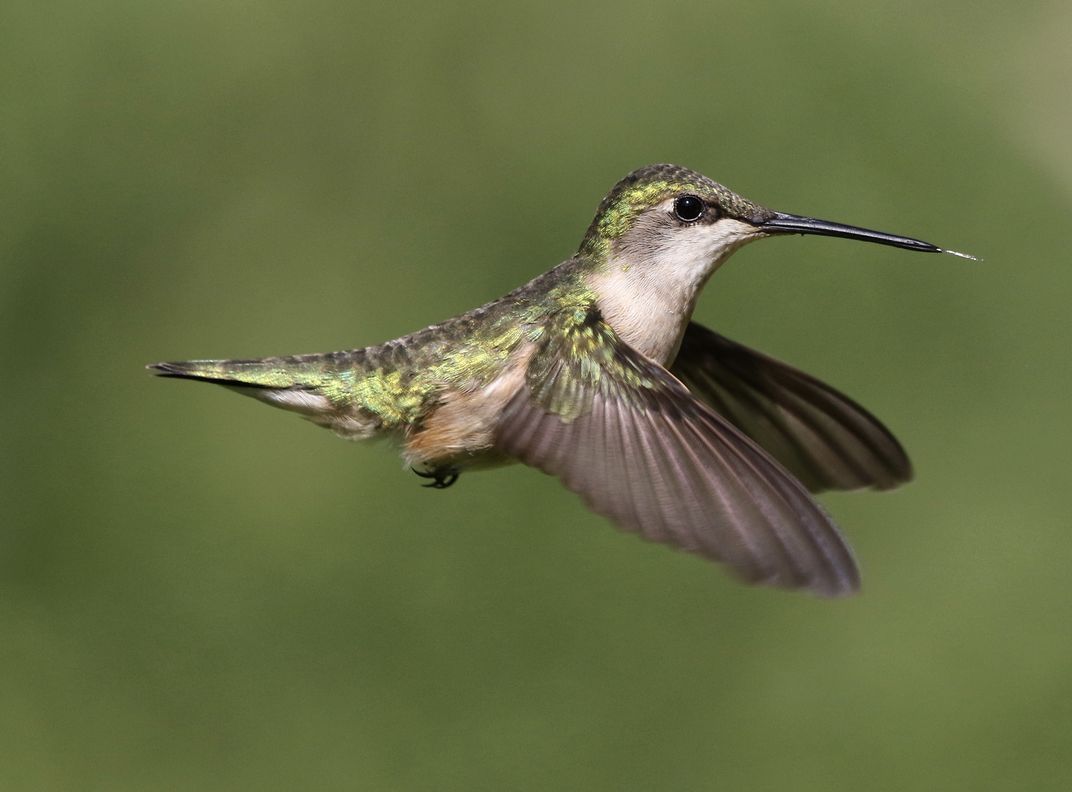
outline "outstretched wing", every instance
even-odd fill
[[[667,371],[624,344],[595,310],[562,312],[544,334],[529,364],[526,382],[504,409],[496,444],[500,450],[561,479],[595,511],[612,519],[623,529],[722,562],[747,581],[790,588],[805,588],[824,595],[847,594],[858,588],[858,574],[851,552],[828,516],[800,484],[758,446],[696,398]]]
[[[688,325],[678,356],[670,370],[699,398],[765,449],[813,492],[863,488],[890,489],[912,478],[911,465],[901,445],[879,420],[844,394],[793,367],[737,343],[693,322]]]

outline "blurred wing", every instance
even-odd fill
[[[595,511],[610,518],[623,529],[722,562],[747,581],[790,588],[806,588],[825,595],[849,594],[859,586],[854,558],[829,517],[798,482],[759,447],[690,394],[670,373],[623,343],[594,310],[581,320],[574,314],[546,332],[528,367],[526,382],[504,410],[497,440],[498,449],[559,478]]]
[[[911,479],[911,465],[901,445],[878,419],[845,395],[801,371],[726,338],[694,322],[689,324],[671,371],[697,396],[765,449],[813,492],[863,488],[890,489]]]

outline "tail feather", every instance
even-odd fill
[[[159,376],[204,381],[234,387],[244,387],[274,389],[315,386],[314,382],[302,381],[302,373],[286,366],[283,361],[268,358],[257,360],[203,360],[153,363],[146,367]]]
[[[254,359],[202,360],[154,363],[146,367],[160,377],[188,379],[213,383],[279,408],[300,414],[318,424],[350,438],[368,438],[380,430],[384,422],[381,413],[394,407],[393,403],[385,403],[381,396],[376,408],[370,408],[361,395],[354,392],[355,374],[361,371],[365,353],[361,349],[350,352]]]
[[[217,384],[275,406],[315,418],[335,411],[335,406],[319,387],[324,381],[324,374],[312,365],[295,365],[295,360],[283,358],[267,358],[256,360],[204,360],[154,363],[146,367],[161,377],[189,379]]]

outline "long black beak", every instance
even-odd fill
[[[766,232],[773,234],[807,234],[832,236],[871,242],[924,252],[945,253],[975,260],[975,256],[939,247],[931,243],[916,239],[808,217],[776,212],[756,224]]]

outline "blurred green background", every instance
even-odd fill
[[[1072,782],[1068,360],[1072,278],[1065,234],[1072,209],[1072,5],[1053,3],[570,3],[522,7],[503,3],[6,2],[0,11],[0,295],[5,393],[0,454],[0,788],[7,790],[1069,789]],[[885,419],[912,453],[918,480],[898,493],[823,497],[856,548],[865,574],[861,597],[834,602],[740,586],[714,566],[617,533],[553,480],[521,467],[468,476],[447,494],[422,489],[389,448],[350,445],[293,417],[207,386],[155,380],[142,367],[153,360],[327,351],[384,341],[493,299],[571,254],[602,195],[628,170],[653,161],[682,162],[771,207],[919,236],[985,257],[982,264],[824,238],[784,239],[748,247],[711,281],[697,318],[842,387]]]

